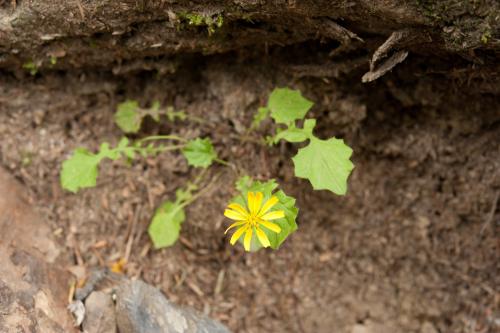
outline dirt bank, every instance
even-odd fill
[[[383,6],[360,2],[316,2],[284,6],[264,4],[220,5],[221,11],[195,4],[191,7],[216,19],[221,12],[225,21],[210,34],[206,25],[195,27],[181,20],[177,27],[168,10],[139,9],[124,1],[122,16],[111,10],[114,5],[101,5],[88,1],[74,1],[64,36],[40,41],[32,36],[54,33],[49,23],[60,8],[53,4],[33,17],[35,1],[20,1],[14,11],[8,2],[2,5],[2,28],[10,14],[23,18],[13,30],[2,30],[0,65],[0,163],[28,187],[39,210],[46,216],[70,260],[90,266],[104,265],[130,252],[127,272],[161,288],[172,301],[194,306],[239,332],[412,332],[419,333],[498,332],[499,310],[500,134],[498,27],[492,14],[499,4],[484,2],[474,7],[442,7],[426,1],[403,7],[386,1]],[[221,211],[234,193],[235,172],[220,165],[210,172],[217,182],[188,210],[180,241],[174,247],[159,251],[152,250],[146,229],[155,207],[195,174],[178,154],[166,154],[127,165],[123,163],[105,163],[97,188],[74,195],[61,191],[58,181],[60,164],[78,145],[96,149],[101,141],[117,142],[122,134],[112,121],[116,104],[130,97],[146,106],[156,100],[205,119],[203,125],[184,121],[158,124],[147,121],[140,135],[176,132],[190,137],[210,135],[220,156],[256,178],[276,178],[286,191],[298,199],[300,229],[276,252],[246,253],[230,246],[223,233],[226,224]],[[269,92],[278,85],[296,88],[315,103],[312,113],[318,120],[317,135],[342,137],[353,148],[355,168],[346,197],[311,190],[310,184],[294,177],[291,159],[297,148],[290,145],[266,147],[240,139],[258,106],[265,104]],[[366,72],[376,72],[399,52],[408,52],[404,60],[372,83],[360,82]],[[396,41],[369,67],[374,54],[393,32],[412,30]],[[21,66],[31,60],[37,67],[33,77]],[[177,14],[183,6],[161,2],[169,10]],[[272,127],[267,123],[256,135],[265,135]],[[22,22],[43,22],[36,31],[31,24]],[[449,37],[465,38],[455,45]]]

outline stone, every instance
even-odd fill
[[[112,297],[110,294],[102,291],[94,291],[85,299],[85,318],[82,325],[84,332],[89,333],[117,333],[116,319]]]
[[[4,170],[0,167],[0,332],[36,332],[67,333],[76,332],[72,319],[66,308],[68,288],[71,275],[61,267],[64,267],[58,258],[59,252],[48,226],[35,211],[28,201],[26,193],[20,184],[16,181]]]
[[[191,310],[181,308],[168,301],[164,295],[158,289],[139,280],[134,281],[128,281],[120,285],[116,292],[116,311],[118,327],[120,333],[140,333],[157,332],[180,333],[231,333],[228,329],[221,324],[205,316],[198,314]]]

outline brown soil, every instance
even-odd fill
[[[162,76],[145,73],[119,77],[106,73],[80,73],[52,72],[19,81],[8,73],[0,77],[0,162],[30,189],[37,206],[51,223],[55,234],[76,265],[90,267],[106,265],[130,253],[126,274],[139,277],[161,288],[172,301],[193,306],[226,324],[236,332],[368,332],[463,333],[500,331],[500,269],[499,265],[500,189],[500,107],[495,82],[459,58],[439,60],[410,55],[406,62],[376,82],[365,86],[359,80],[367,68],[349,67],[349,71],[324,73],[325,67],[298,65],[292,56],[314,49],[314,64],[325,51],[315,44],[302,44],[288,48],[242,52],[209,57],[186,57],[173,75]],[[116,143],[122,135],[111,118],[117,103],[127,98],[137,98],[144,106],[156,99],[207,120],[204,124],[182,122],[157,124],[147,121],[141,134],[177,133],[190,137],[211,136],[221,157],[235,163],[238,171],[261,179],[276,178],[287,193],[296,197],[300,210],[298,231],[277,251],[262,251],[250,254],[230,245],[223,232],[228,223],[221,213],[234,192],[235,170],[220,165],[211,169],[211,178],[216,180],[202,197],[189,207],[178,244],[158,252],[152,249],[146,230],[154,209],[196,174],[177,153],[165,154],[132,164],[104,162],[97,187],[74,195],[61,190],[58,180],[61,162],[79,145],[94,149],[103,141]],[[270,148],[242,139],[257,106],[263,105],[274,86],[296,87],[316,103],[313,112],[318,119],[320,137],[341,136],[354,150],[355,168],[346,197],[314,191],[307,182],[294,178],[291,158],[298,147],[285,144]],[[258,137],[271,130],[271,124],[265,124]]]

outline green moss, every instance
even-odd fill
[[[194,13],[179,13],[178,16],[180,20],[181,24],[186,23],[192,26],[206,26],[209,36],[216,32],[216,30],[222,27],[224,20],[222,14],[210,15]]]
[[[491,31],[487,30],[489,31],[485,31],[482,35],[480,39],[483,44],[487,44],[490,39],[491,39],[492,35],[491,36]]]
[[[37,74],[38,70],[38,66],[32,61],[27,61],[29,62],[24,63],[22,67],[26,70],[33,76]]]
[[[205,24],[204,21],[204,17],[198,14],[187,13],[184,17],[188,22],[189,26],[190,25],[200,26]]]
[[[415,0],[416,7],[421,13],[432,21],[437,26],[442,28],[442,36],[448,48],[455,50],[462,50],[480,47],[497,37],[495,31],[490,28],[497,25],[497,19],[500,6],[498,2],[491,0],[483,0],[479,1],[471,0]]]
[[[438,2],[434,1],[422,0],[418,0],[416,1],[417,7],[422,13],[427,17],[435,21],[441,21],[443,17],[440,15],[444,8],[441,7],[442,4]]]

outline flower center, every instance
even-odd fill
[[[253,227],[254,227],[258,226],[259,220],[259,218],[253,214],[251,214],[248,219],[248,223]]]

